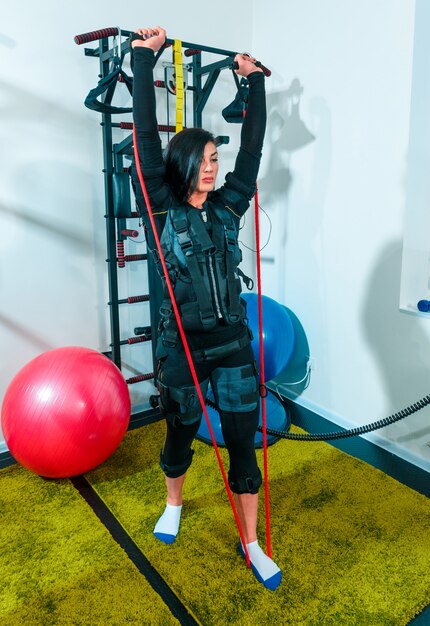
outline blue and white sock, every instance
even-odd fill
[[[271,558],[266,555],[258,544],[258,539],[256,541],[246,544],[251,564],[252,571],[259,582],[263,584],[267,589],[274,590],[280,585],[282,578],[282,573],[280,569]],[[239,546],[241,554],[245,559],[245,553],[240,541]]]
[[[159,540],[167,544],[172,544],[175,540],[179,530],[182,507],[182,505],[172,505],[167,503],[163,513],[156,523],[153,533]]]

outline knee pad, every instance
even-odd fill
[[[258,404],[258,381],[256,368],[254,364],[249,364],[232,368],[216,368],[212,374],[211,382],[213,387],[218,406],[220,410],[243,413],[255,410]]]
[[[237,477],[233,477],[229,471],[228,479],[229,485],[233,493],[239,494],[247,493],[254,494],[258,493],[259,488],[262,483],[262,479],[261,472],[258,468],[258,473],[254,476]]]
[[[178,387],[167,386],[157,380],[157,386],[160,393],[160,398],[159,403],[161,411],[166,420],[174,426],[185,425],[190,425],[198,422],[202,414],[202,410],[195,385],[186,385]],[[209,381],[206,380],[199,384],[204,398],[206,395]]]
[[[170,465],[166,463],[164,458],[163,451],[160,452],[160,466],[166,476],[170,478],[176,478],[183,475],[189,468],[192,462],[192,458],[194,454],[194,450],[190,449],[187,457],[183,463],[175,465]]]

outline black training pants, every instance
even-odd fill
[[[258,377],[252,348],[250,343],[242,349],[222,358],[207,362],[194,362],[199,383],[209,380],[219,409],[223,436],[229,455],[230,465],[228,475],[230,487],[236,493],[256,493],[262,481],[256,458],[254,439],[258,424],[259,413]],[[198,431],[203,414],[199,408],[194,423],[182,423],[177,419],[180,412],[178,402],[172,398],[178,392],[169,394],[169,388],[179,389],[193,387],[193,380],[185,354],[182,349],[167,349],[168,354],[159,361],[158,379],[167,390],[163,400],[167,430],[165,441],[161,456],[161,465],[166,475],[172,477],[177,477],[183,474],[191,463],[192,454],[191,445]],[[253,390],[250,394],[250,384]]]

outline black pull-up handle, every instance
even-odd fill
[[[271,70],[270,70],[266,67],[259,61],[256,61],[255,63],[256,67],[257,67],[261,68],[266,77],[270,77],[271,75]],[[237,69],[239,68],[239,64],[235,61],[233,61],[232,65],[232,69]]]
[[[199,49],[193,48],[189,48],[184,51],[184,55],[187,57],[193,56],[201,52],[201,50]],[[255,65],[263,70],[263,72],[267,77],[271,76],[271,71],[266,67],[259,61],[255,61]],[[237,62],[233,61],[231,68],[234,69],[238,69],[239,66]]]

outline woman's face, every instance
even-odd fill
[[[197,184],[195,192],[202,193],[207,193],[215,188],[216,177],[218,172],[218,154],[216,146],[213,142],[208,142],[206,145],[200,167]]]

